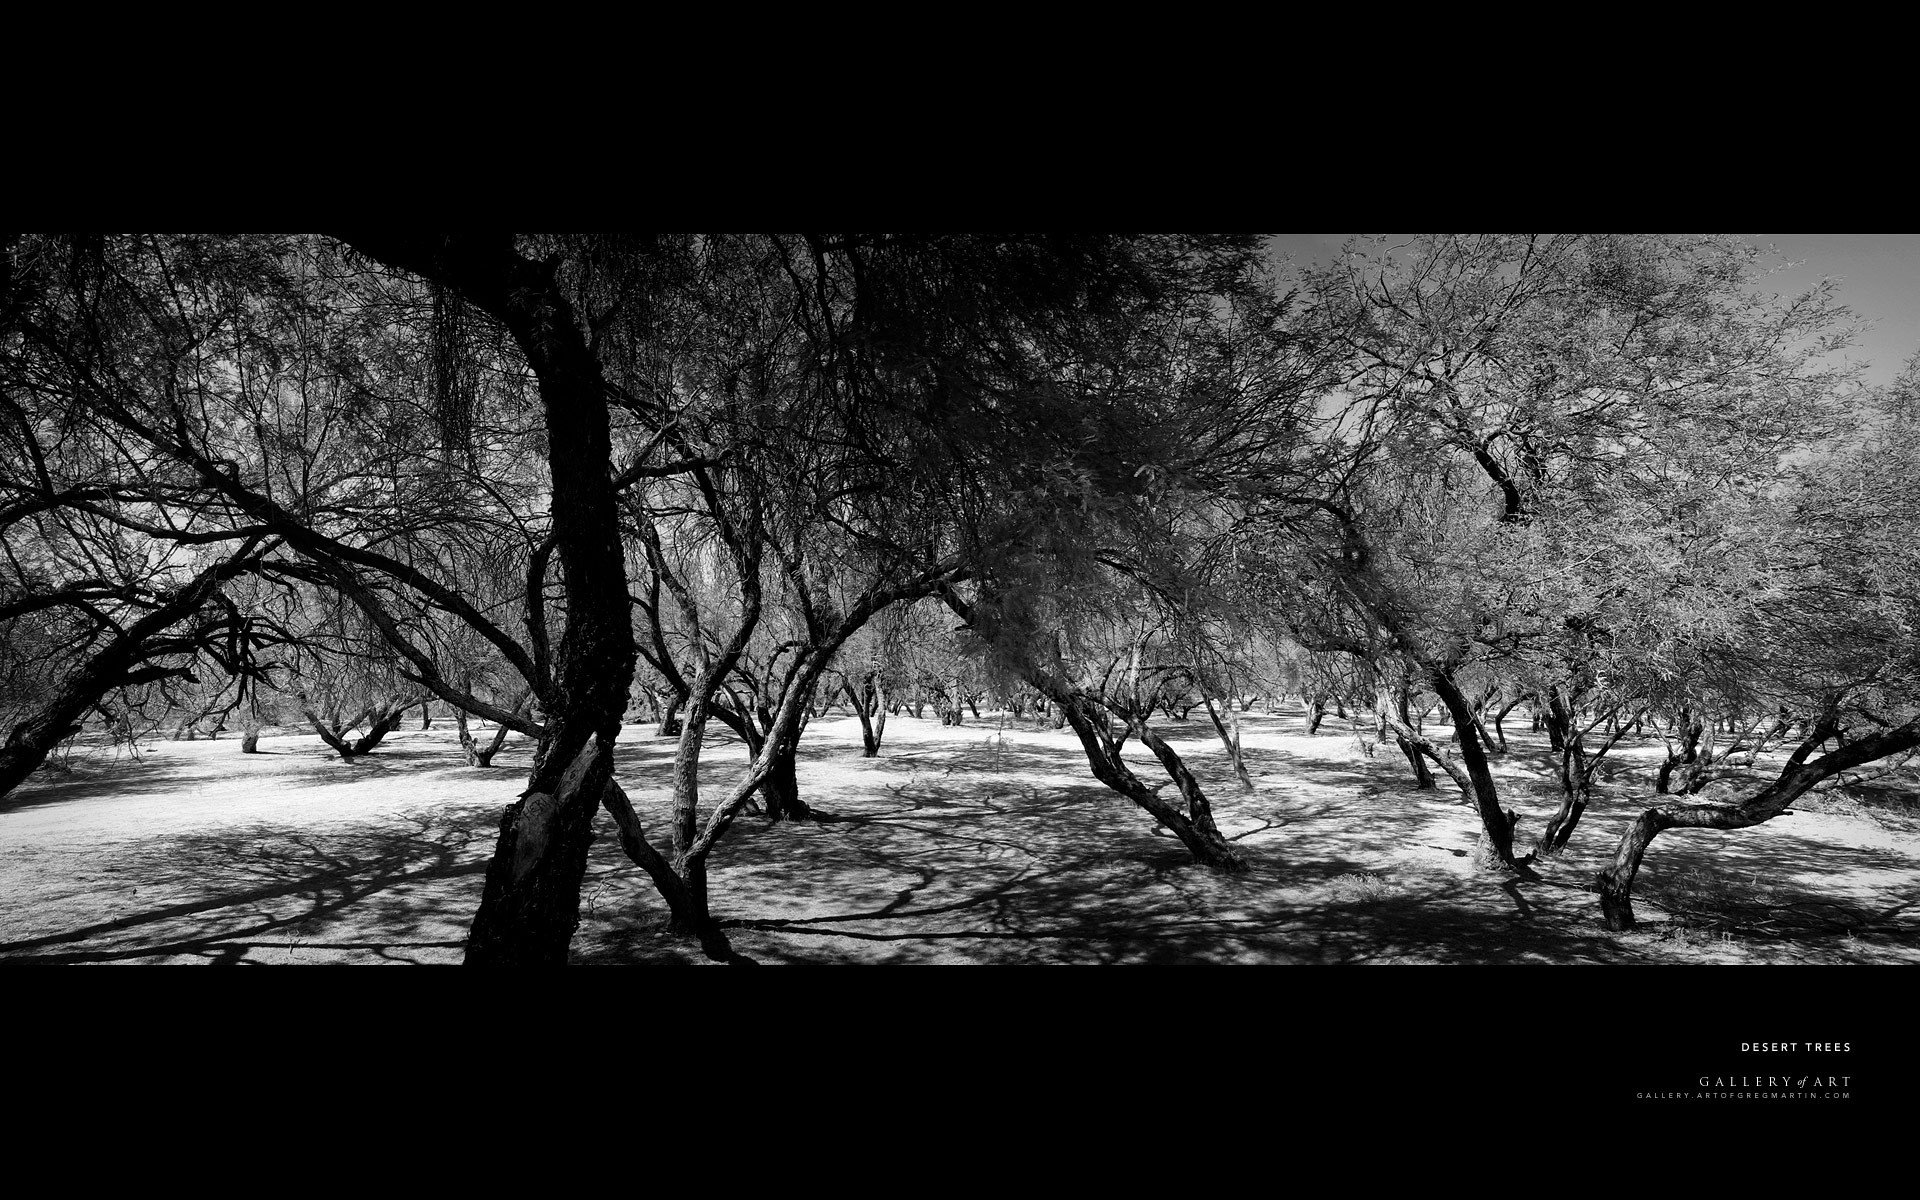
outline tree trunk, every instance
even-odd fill
[[[1571,713],[1555,695],[1550,699],[1549,726],[1559,735],[1552,740],[1560,743],[1559,770],[1562,798],[1559,808],[1549,820],[1536,846],[1535,855],[1543,858],[1558,854],[1565,846],[1591,799],[1591,778],[1582,734],[1574,725]]]
[[[311,709],[302,709],[303,713],[310,725],[325,744],[340,754],[344,761],[351,761],[355,753],[353,746],[343,735],[362,719],[357,716],[353,722],[341,724],[325,720],[316,712]]]
[[[842,683],[843,691],[860,722],[862,737],[862,757],[877,757],[883,736],[887,717],[887,700],[884,687],[870,675],[859,689],[855,689],[850,681]]]
[[[681,720],[678,714],[687,699],[682,693],[675,691],[671,695],[660,717],[656,732],[657,737],[678,737],[681,732]]]
[[[638,655],[631,626],[626,566],[612,480],[610,420],[602,373],[557,276],[557,260],[531,261],[519,254],[511,234],[377,235],[350,239],[362,252],[450,287],[506,325],[537,379],[551,464],[551,537],[560,565],[566,615],[550,694],[538,697],[548,724],[522,799],[506,809],[464,959],[470,965],[564,965],[579,917],[580,893],[595,816],[613,776],[613,751]]]
[[[1689,794],[1697,790],[1703,781],[1704,772],[1712,760],[1711,743],[1703,753],[1701,742],[1705,733],[1705,722],[1683,707],[1676,725],[1682,743],[1678,749],[1670,749],[1656,776],[1655,791],[1659,794]]]
[[[492,759],[502,747],[510,729],[506,725],[497,726],[489,742],[484,747],[471,735],[465,710],[455,709],[455,718],[459,739],[468,766],[490,768]],[[520,708],[516,704],[515,712]]]
[[[1144,718],[1136,716],[1131,722],[1133,732],[1154,754],[1187,803],[1186,818],[1176,824],[1168,824],[1198,862],[1217,870],[1229,873],[1242,873],[1250,869],[1247,861],[1219,831],[1211,813],[1210,803],[1193,775],[1170,745],[1148,726]],[[1112,756],[1117,766],[1119,757],[1116,751]],[[1176,819],[1182,815],[1174,811]]]
[[[390,708],[384,715],[376,718],[368,733],[357,741],[352,748],[353,755],[357,756],[369,753],[379,745],[385,736],[397,729],[403,719],[407,706],[399,705]]]
[[[1513,871],[1520,867],[1513,854],[1514,829],[1518,820],[1517,814],[1500,808],[1496,789],[1482,740],[1474,734],[1469,702],[1446,669],[1433,665],[1429,670],[1429,678],[1457,728],[1468,732],[1458,740],[1473,793],[1471,797],[1481,816],[1483,835],[1475,856],[1486,867]]]
[[[470,966],[564,966],[579,919],[579,893],[601,795],[612,780],[612,739],[588,732],[562,770],[554,771],[566,747],[550,738],[525,795],[503,812],[495,854],[488,867],[481,905],[470,928],[465,961]]]
[[[1676,802],[1645,810],[1623,835],[1610,866],[1595,878],[1608,930],[1632,929],[1636,923],[1631,903],[1632,887],[1647,849],[1658,834],[1669,828],[1739,829],[1759,824],[1787,812],[1791,803],[1825,779],[1847,769],[1920,746],[1920,719],[1841,745],[1810,763],[1805,760],[1818,746],[1840,731],[1829,719],[1820,719],[1772,783],[1745,800],[1732,804],[1689,804]]]
[[[774,752],[769,770],[761,786],[769,819],[774,822],[811,819],[815,813],[799,798],[796,770],[797,747],[792,740],[783,739]]]
[[[1515,697],[1496,711],[1494,718],[1494,728],[1499,748],[1499,753],[1503,755],[1508,754],[1508,746],[1504,736],[1503,721],[1513,708],[1521,702],[1521,697]]]
[[[1227,723],[1223,724],[1210,699],[1203,694],[1201,700],[1226,750],[1230,764],[1243,790],[1254,791],[1255,787],[1244,764],[1240,738],[1240,727],[1236,716],[1233,711],[1231,697],[1226,700]]]
[[[1408,760],[1413,771],[1416,783],[1416,790],[1435,790],[1436,781],[1421,751],[1406,738],[1395,731],[1395,737],[1398,747]],[[1395,699],[1400,721],[1410,727],[1418,729],[1412,713],[1407,689],[1403,686],[1397,689]]]

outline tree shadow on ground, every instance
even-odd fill
[[[738,950],[761,962],[1198,963],[1614,963],[1696,961],[1700,956],[1669,938],[1608,933],[1587,880],[1638,808],[1622,802],[1575,835],[1585,850],[1557,858],[1542,880],[1508,885],[1467,865],[1478,822],[1450,788],[1419,792],[1397,762],[1267,749],[1287,767],[1246,794],[1233,783],[1223,756],[1189,759],[1212,797],[1224,831],[1248,850],[1254,866],[1245,876],[1221,876],[1193,864],[1182,846],[1131,803],[1090,780],[1078,746],[997,745],[983,738],[940,743],[863,764],[861,787],[844,795],[825,794],[823,771],[846,768],[839,749],[802,746],[802,796],[838,812],[834,822],[773,825],[747,820],[724,842],[713,864],[714,909]],[[1747,850],[1774,857],[1761,869],[1817,876],[1910,868],[1907,856],[1810,843]],[[1762,961],[1794,961],[1796,948],[1821,961],[1868,961],[1875,946],[1849,951],[1837,926],[1777,921],[1781,947],[1762,946]],[[647,922],[620,915],[582,961],[663,960],[672,951]],[[1915,944],[1911,911],[1882,906],[1876,926],[1854,924],[1856,942],[1872,933],[1880,947]],[[1502,796],[1538,826],[1556,800],[1550,789],[1517,783]],[[619,895],[622,867],[609,862],[608,895]],[[1788,913],[1812,905],[1798,892],[1780,905]],[[658,900],[633,888],[637,909],[658,908]],[[1535,774],[1533,764],[1514,762],[1510,775]],[[1646,895],[1656,904],[1663,892],[1650,876]],[[1666,846],[1679,864],[1693,848]],[[1416,863],[1409,851],[1445,851]]]
[[[985,737],[909,744],[908,753],[868,760],[841,742],[802,743],[801,794],[837,820],[775,824],[744,817],[721,844],[712,864],[713,911],[744,958],[767,963],[1618,963],[1694,961],[1883,962],[1920,957],[1914,863],[1903,847],[1836,845],[1794,832],[1792,816],[1751,831],[1668,833],[1657,842],[1641,878],[1642,930],[1607,933],[1588,882],[1643,804],[1624,794],[1592,809],[1565,855],[1543,864],[1541,881],[1509,886],[1468,869],[1476,817],[1447,792],[1417,792],[1400,762],[1265,749],[1284,768],[1243,793],[1221,755],[1191,756],[1226,834],[1249,854],[1251,870],[1231,877],[1194,865],[1184,847],[1128,801],[1090,779],[1077,741],[1011,743]],[[393,821],[305,829],[277,823],[164,838],[78,860],[80,873],[62,877],[23,866],[14,922],[0,962],[457,962],[500,816],[497,802],[426,807]],[[576,963],[705,963],[700,947],[666,935],[662,902],[604,825],[590,853]],[[650,831],[664,831],[672,739],[640,739],[618,746],[621,772]],[[317,772],[358,783],[464,769],[427,746],[389,757],[380,773]],[[1555,802],[1551,788],[1503,782],[1503,797],[1536,828]],[[718,780],[736,775],[745,751],[733,744],[709,762]]]
[[[412,814],[398,824],[364,825],[318,832],[263,825],[155,840],[101,868],[101,876],[79,876],[66,896],[43,897],[35,907],[54,925],[61,910],[114,911],[113,916],[0,943],[0,964],[44,964],[179,961],[230,962],[444,962],[456,956],[476,904],[499,810],[490,804]]]

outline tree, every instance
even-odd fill
[[[1780,304],[1747,290],[1758,255],[1734,239],[1659,237],[1443,237],[1416,238],[1405,257],[1352,250],[1344,263],[1307,274],[1309,302],[1323,340],[1347,348],[1350,366],[1325,408],[1316,487],[1270,494],[1263,516],[1295,539],[1292,563],[1272,563],[1275,581],[1292,584],[1304,645],[1400,662],[1438,695],[1457,729],[1467,789],[1481,814],[1486,859],[1514,871],[1513,813],[1500,807],[1464,678],[1494,656],[1517,654],[1524,643],[1561,637],[1570,602],[1592,581],[1551,571],[1556,535],[1603,540],[1622,530],[1608,515],[1610,501],[1656,494],[1656,510],[1671,510],[1675,488],[1700,488],[1742,463],[1770,464],[1828,427],[1837,378],[1815,363],[1847,335],[1829,288]]]
[[[1920,411],[1920,356],[1889,392],[1876,398],[1877,418],[1861,437],[1793,468],[1775,510],[1782,515],[1767,566],[1730,579],[1725,571],[1714,575],[1724,588],[1739,584],[1742,603],[1725,607],[1732,615],[1698,650],[1697,678],[1707,681],[1743,680],[1753,706],[1804,716],[1806,731],[1776,773],[1755,778],[1743,794],[1704,800],[1675,799],[1646,809],[1632,822],[1596,883],[1609,929],[1633,927],[1632,887],[1653,839],[1668,829],[1744,829],[1791,813],[1792,802],[1843,773],[1920,748],[1920,563],[1910,532],[1920,517],[1920,462],[1907,431]]]

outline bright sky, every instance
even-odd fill
[[[1802,264],[1770,277],[1766,286],[1782,295],[1797,294],[1827,276],[1839,280],[1839,299],[1870,325],[1845,357],[1869,364],[1864,379],[1869,385],[1890,383],[1908,357],[1920,350],[1920,234],[1770,234],[1742,236],[1759,247],[1772,246],[1786,260]],[[1288,234],[1271,238],[1272,247],[1302,262],[1336,256],[1347,234]]]

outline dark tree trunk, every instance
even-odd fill
[[[1793,801],[1833,774],[1920,746],[1920,718],[1902,725],[1842,745],[1809,763],[1806,758],[1831,736],[1837,738],[1838,728],[1827,720],[1819,721],[1773,782],[1744,801],[1731,804],[1689,804],[1676,802],[1645,810],[1623,835],[1610,866],[1595,879],[1608,930],[1632,929],[1636,923],[1631,901],[1633,883],[1650,843],[1663,831],[1673,828],[1741,829],[1758,824],[1785,813]]]
[[[1421,751],[1404,736],[1395,731],[1395,739],[1398,747],[1408,760],[1414,775],[1417,790],[1432,790],[1436,788],[1436,781]],[[1400,721],[1410,727],[1418,729],[1411,710],[1411,705],[1406,687],[1398,688],[1395,700]]]
[[[676,737],[680,735],[681,729],[680,711],[686,700],[686,696],[678,691],[673,691],[660,717],[656,732],[657,737]]]
[[[1548,717],[1549,727],[1557,735],[1552,739],[1560,744],[1559,771],[1562,799],[1559,808],[1549,820],[1536,846],[1536,856],[1545,858],[1558,854],[1565,846],[1591,799],[1591,775],[1585,752],[1583,734],[1574,726],[1572,714],[1557,696],[1551,698]]]
[[[1561,805],[1549,820],[1536,847],[1536,857],[1544,858],[1556,855],[1563,850],[1591,799],[1590,782],[1577,772],[1569,774],[1563,764],[1562,780],[1563,796]]]
[[[1184,762],[1168,743],[1149,727],[1144,718],[1136,716],[1131,722],[1133,732],[1156,757],[1187,803],[1185,819],[1178,824],[1168,824],[1198,862],[1226,873],[1241,873],[1248,869],[1247,861],[1216,827],[1211,811],[1210,802]],[[1119,757],[1117,751],[1112,757],[1117,764]],[[1172,815],[1177,818],[1183,815],[1175,811]]]
[[[308,722],[325,744],[339,753],[344,760],[349,762],[376,749],[388,734],[397,728],[412,705],[410,700],[365,709],[348,721],[326,720],[311,708],[303,710]],[[352,730],[360,726],[363,722],[367,722],[368,732],[356,739],[348,737]]]
[[[1433,790],[1437,787],[1435,778],[1426,763],[1425,757],[1411,744],[1403,738],[1396,738],[1398,747],[1408,760],[1415,778],[1416,790]]]
[[[1481,817],[1483,834],[1477,856],[1484,866],[1514,871],[1519,866],[1513,852],[1514,829],[1518,820],[1517,814],[1500,809],[1496,788],[1482,740],[1474,734],[1469,702],[1446,669],[1436,666],[1429,669],[1429,678],[1456,726],[1469,732],[1458,740],[1473,792],[1472,798]]]
[[[355,756],[365,755],[377,747],[387,735],[397,729],[404,718],[405,708],[396,707],[389,710],[384,716],[377,718],[367,734],[353,744],[353,752]]]
[[[1499,748],[1499,753],[1505,755],[1509,750],[1504,736],[1503,721],[1513,708],[1521,702],[1521,697],[1516,697],[1497,710],[1494,717],[1494,728]]]
[[[782,743],[775,749],[768,772],[762,784],[762,794],[766,807],[766,814],[771,821],[811,819],[815,814],[799,797],[796,768],[797,748],[792,741],[783,739]]]
[[[850,681],[842,684],[844,695],[860,721],[862,737],[862,757],[877,757],[883,736],[887,717],[887,701],[884,688],[870,675],[859,689],[855,689]]]
[[[1705,723],[1688,709],[1682,709],[1676,724],[1682,745],[1676,750],[1671,749],[1656,775],[1655,790],[1657,794],[1689,794],[1697,790],[1703,781],[1705,770],[1711,763],[1711,750],[1702,751],[1701,742],[1705,732]]]
[[[1323,697],[1315,696],[1310,699],[1308,706],[1306,731],[1308,735],[1315,735],[1325,716],[1325,702]]]
[[[432,718],[430,706],[430,702],[423,702],[421,705],[421,712],[422,722],[420,727],[422,731],[427,731],[431,729],[432,723]]]
[[[603,378],[566,295],[556,281],[557,262],[522,258],[509,234],[350,238],[362,252],[446,285],[503,323],[527,358],[538,384],[551,458],[551,533],[566,598],[565,628],[557,650],[552,695],[539,697],[548,725],[523,797],[505,810],[464,959],[470,965],[564,965],[576,926],[593,822],[613,777],[613,752],[636,662],[623,544],[612,483],[610,423]]]

